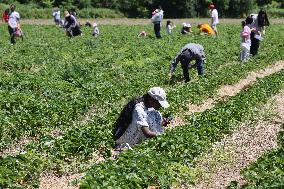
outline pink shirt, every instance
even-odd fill
[[[246,25],[247,26],[244,26],[243,30],[240,35],[242,39],[244,42],[250,39],[250,36],[251,32],[250,28]]]

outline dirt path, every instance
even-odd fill
[[[75,183],[73,186],[72,182],[75,182],[80,180],[84,175],[85,174],[76,174],[69,176],[67,176],[57,177],[53,175],[46,174],[41,176],[39,189],[76,189],[80,187]]]
[[[250,72],[245,79],[242,79],[237,83],[233,85],[225,85],[220,87],[217,93],[217,97],[213,99],[214,98],[210,98],[204,101],[204,103],[198,105],[190,103],[189,106],[188,114],[191,114],[197,112],[202,112],[208,109],[209,109],[213,108],[218,101],[223,98],[227,96],[233,96],[237,95],[240,91],[250,86],[257,81],[257,78],[262,78],[266,77],[283,69],[284,69],[284,61],[282,60],[281,60],[263,70]]]
[[[284,91],[281,91],[278,95],[274,96],[261,111],[273,110],[278,116],[272,116],[269,121],[265,117],[257,121],[255,125],[251,123],[243,124],[231,135],[225,136],[221,142],[215,144],[213,148],[213,153],[207,154],[203,156],[201,161],[197,161],[198,169],[201,170],[200,177],[196,186],[191,188],[197,189],[220,188],[225,188],[232,181],[236,181],[243,185],[245,182],[240,174],[241,170],[257,160],[261,155],[269,150],[277,147],[277,135],[280,131],[281,125],[284,121]]]

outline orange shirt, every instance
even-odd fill
[[[214,31],[209,24],[202,24],[200,28],[199,27],[200,32],[206,33],[210,35],[214,35],[216,33]]]

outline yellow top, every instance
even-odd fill
[[[210,35],[214,35],[216,33],[214,31],[209,24],[202,24],[199,29],[200,31],[201,32],[206,33]]]

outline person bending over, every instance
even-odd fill
[[[170,66],[170,72],[169,77],[171,81],[172,79],[172,77],[176,67],[179,62],[181,63],[182,71],[183,69],[183,74],[185,82],[189,82],[190,81],[189,70],[191,68],[197,67],[198,75],[203,75],[204,73],[204,69],[203,67],[205,58],[205,54],[203,46],[199,44],[190,43],[186,45],[185,45],[177,55],[172,62]],[[189,63],[193,60],[197,61],[196,62],[193,66]]]
[[[159,110],[161,107],[168,108],[169,104],[166,99],[166,93],[162,88],[158,87],[153,87],[145,94],[141,97],[134,97],[123,109],[115,123],[113,132],[113,136],[116,143],[116,149],[126,145],[129,146],[133,146],[143,141],[148,138],[152,138],[158,136],[164,132],[163,124],[165,126],[169,123],[164,120]]]

